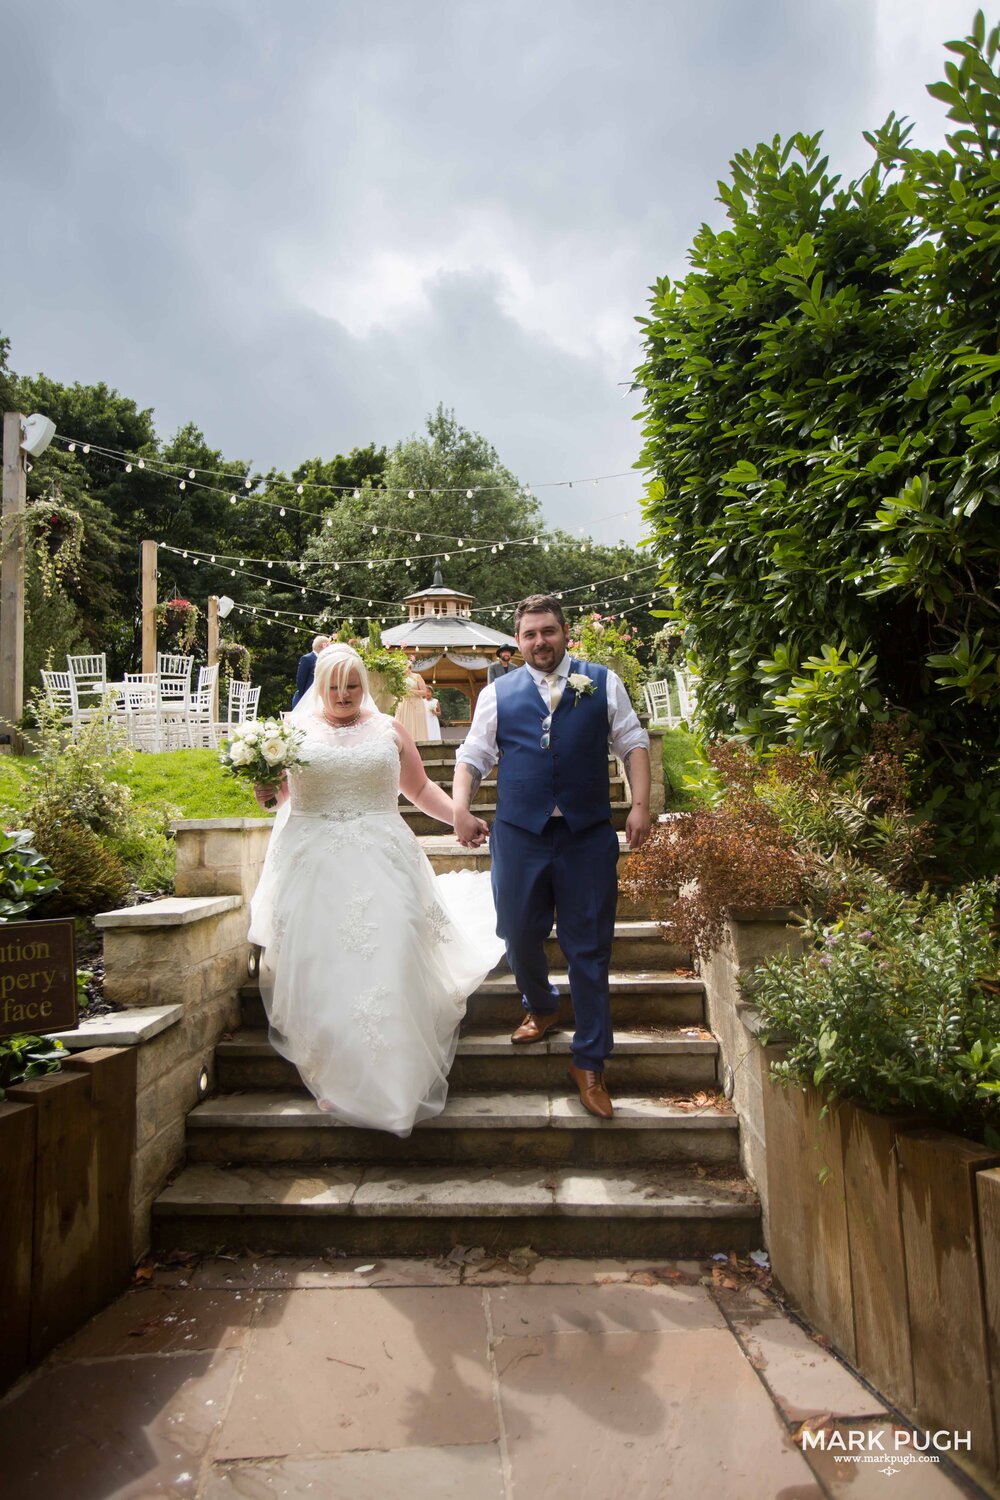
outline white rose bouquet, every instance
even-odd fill
[[[287,769],[307,763],[300,753],[305,734],[300,729],[284,725],[279,720],[269,719],[262,723],[255,721],[237,726],[229,737],[222,740],[220,746],[220,759],[224,773],[257,785],[276,788],[280,785]],[[267,799],[265,806],[276,806],[277,797]]]

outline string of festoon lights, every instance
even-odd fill
[[[164,551],[190,561],[196,566],[203,564],[226,571],[232,578],[241,577],[263,582],[268,589],[274,586],[298,593],[304,599],[311,595],[318,595],[328,602],[361,601],[366,597],[341,590],[336,592],[282,577],[269,577],[268,573],[273,572],[274,560],[242,557],[207,552],[192,548],[182,548],[159,540],[156,545]],[[612,583],[627,582],[660,568],[660,564],[656,562],[553,593],[560,601],[577,594],[594,593]],[[513,609],[517,599],[474,607],[470,613],[498,616]],[[398,611],[398,601],[368,597],[366,603],[368,608],[377,607]],[[300,569],[300,578],[303,565],[285,560],[277,565]],[[253,570],[262,566],[269,570],[261,573]]]
[[[233,612],[251,618],[258,624],[276,625],[297,634],[312,636],[323,627],[323,615],[330,611],[322,611],[313,616],[270,608],[265,606],[235,605]],[[607,619],[623,621],[632,614],[647,610],[663,591],[656,589],[632,599],[629,607],[623,607],[616,613],[608,614]],[[381,626],[392,622],[386,617],[359,614],[344,617],[344,623],[351,625],[371,624],[376,618]],[[604,601],[604,610],[609,610],[623,601]]]
[[[255,479],[246,473],[235,477],[219,470],[211,470],[139,456],[57,433],[54,440],[63,444],[68,452],[94,455],[120,466],[126,474],[136,470],[177,483],[178,491],[197,490],[226,496],[233,507],[243,500],[278,511],[281,517],[291,514],[325,522],[327,528],[335,525],[332,517],[282,499],[272,500],[254,492],[260,484],[293,487],[298,497],[311,490],[340,494],[351,492],[352,498],[360,499],[363,493],[386,497],[438,496],[463,493],[470,500],[481,494],[509,492],[510,486],[452,486],[363,489],[356,485],[330,485],[317,481],[296,482],[264,476]],[[512,539],[468,538],[455,533],[438,533],[382,524],[373,526],[373,532],[409,537],[419,543],[424,537],[470,551],[489,549],[500,552],[506,547],[541,545],[538,533]],[[533,498],[535,490],[595,486],[616,479],[634,477],[634,470],[611,474],[514,486],[526,498]],[[594,524],[635,514],[633,506],[598,519]],[[202,476],[226,480],[225,485],[207,482]]]

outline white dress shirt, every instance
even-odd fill
[[[457,752],[456,761],[470,764],[485,778],[499,758],[497,743],[497,710],[495,685],[489,683],[479,696],[469,733]],[[622,760],[635,748],[649,748],[649,736],[640,723],[621,679],[612,671],[607,669],[607,696],[610,752]],[[547,674],[526,664],[521,670],[528,672],[539,689],[541,706],[547,705],[549,700]],[[562,678],[567,678],[571,670],[571,657],[567,652],[553,671]]]

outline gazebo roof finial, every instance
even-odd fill
[[[443,577],[441,567],[441,557],[436,557],[434,563],[434,571],[432,587],[443,588]]]

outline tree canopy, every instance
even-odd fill
[[[864,752],[873,722],[901,713],[920,737],[921,758],[914,768],[930,813],[971,862],[995,862],[1000,843],[1000,613],[996,563],[1000,538],[998,350],[1000,226],[1000,27],[988,32],[981,12],[969,37],[950,43],[945,80],[930,87],[957,126],[939,152],[910,145],[911,129],[893,116],[866,136],[875,151],[873,166],[861,179],[841,186],[815,136],[797,135],[738,153],[718,193],[729,223],[721,230],[702,225],[690,252],[691,272],[679,282],[657,281],[644,325],[645,360],[637,374],[645,405],[643,464],[652,475],[646,510],[678,611],[689,623],[707,722],[714,731],[739,731],[763,748],[792,740],[843,764]]]

